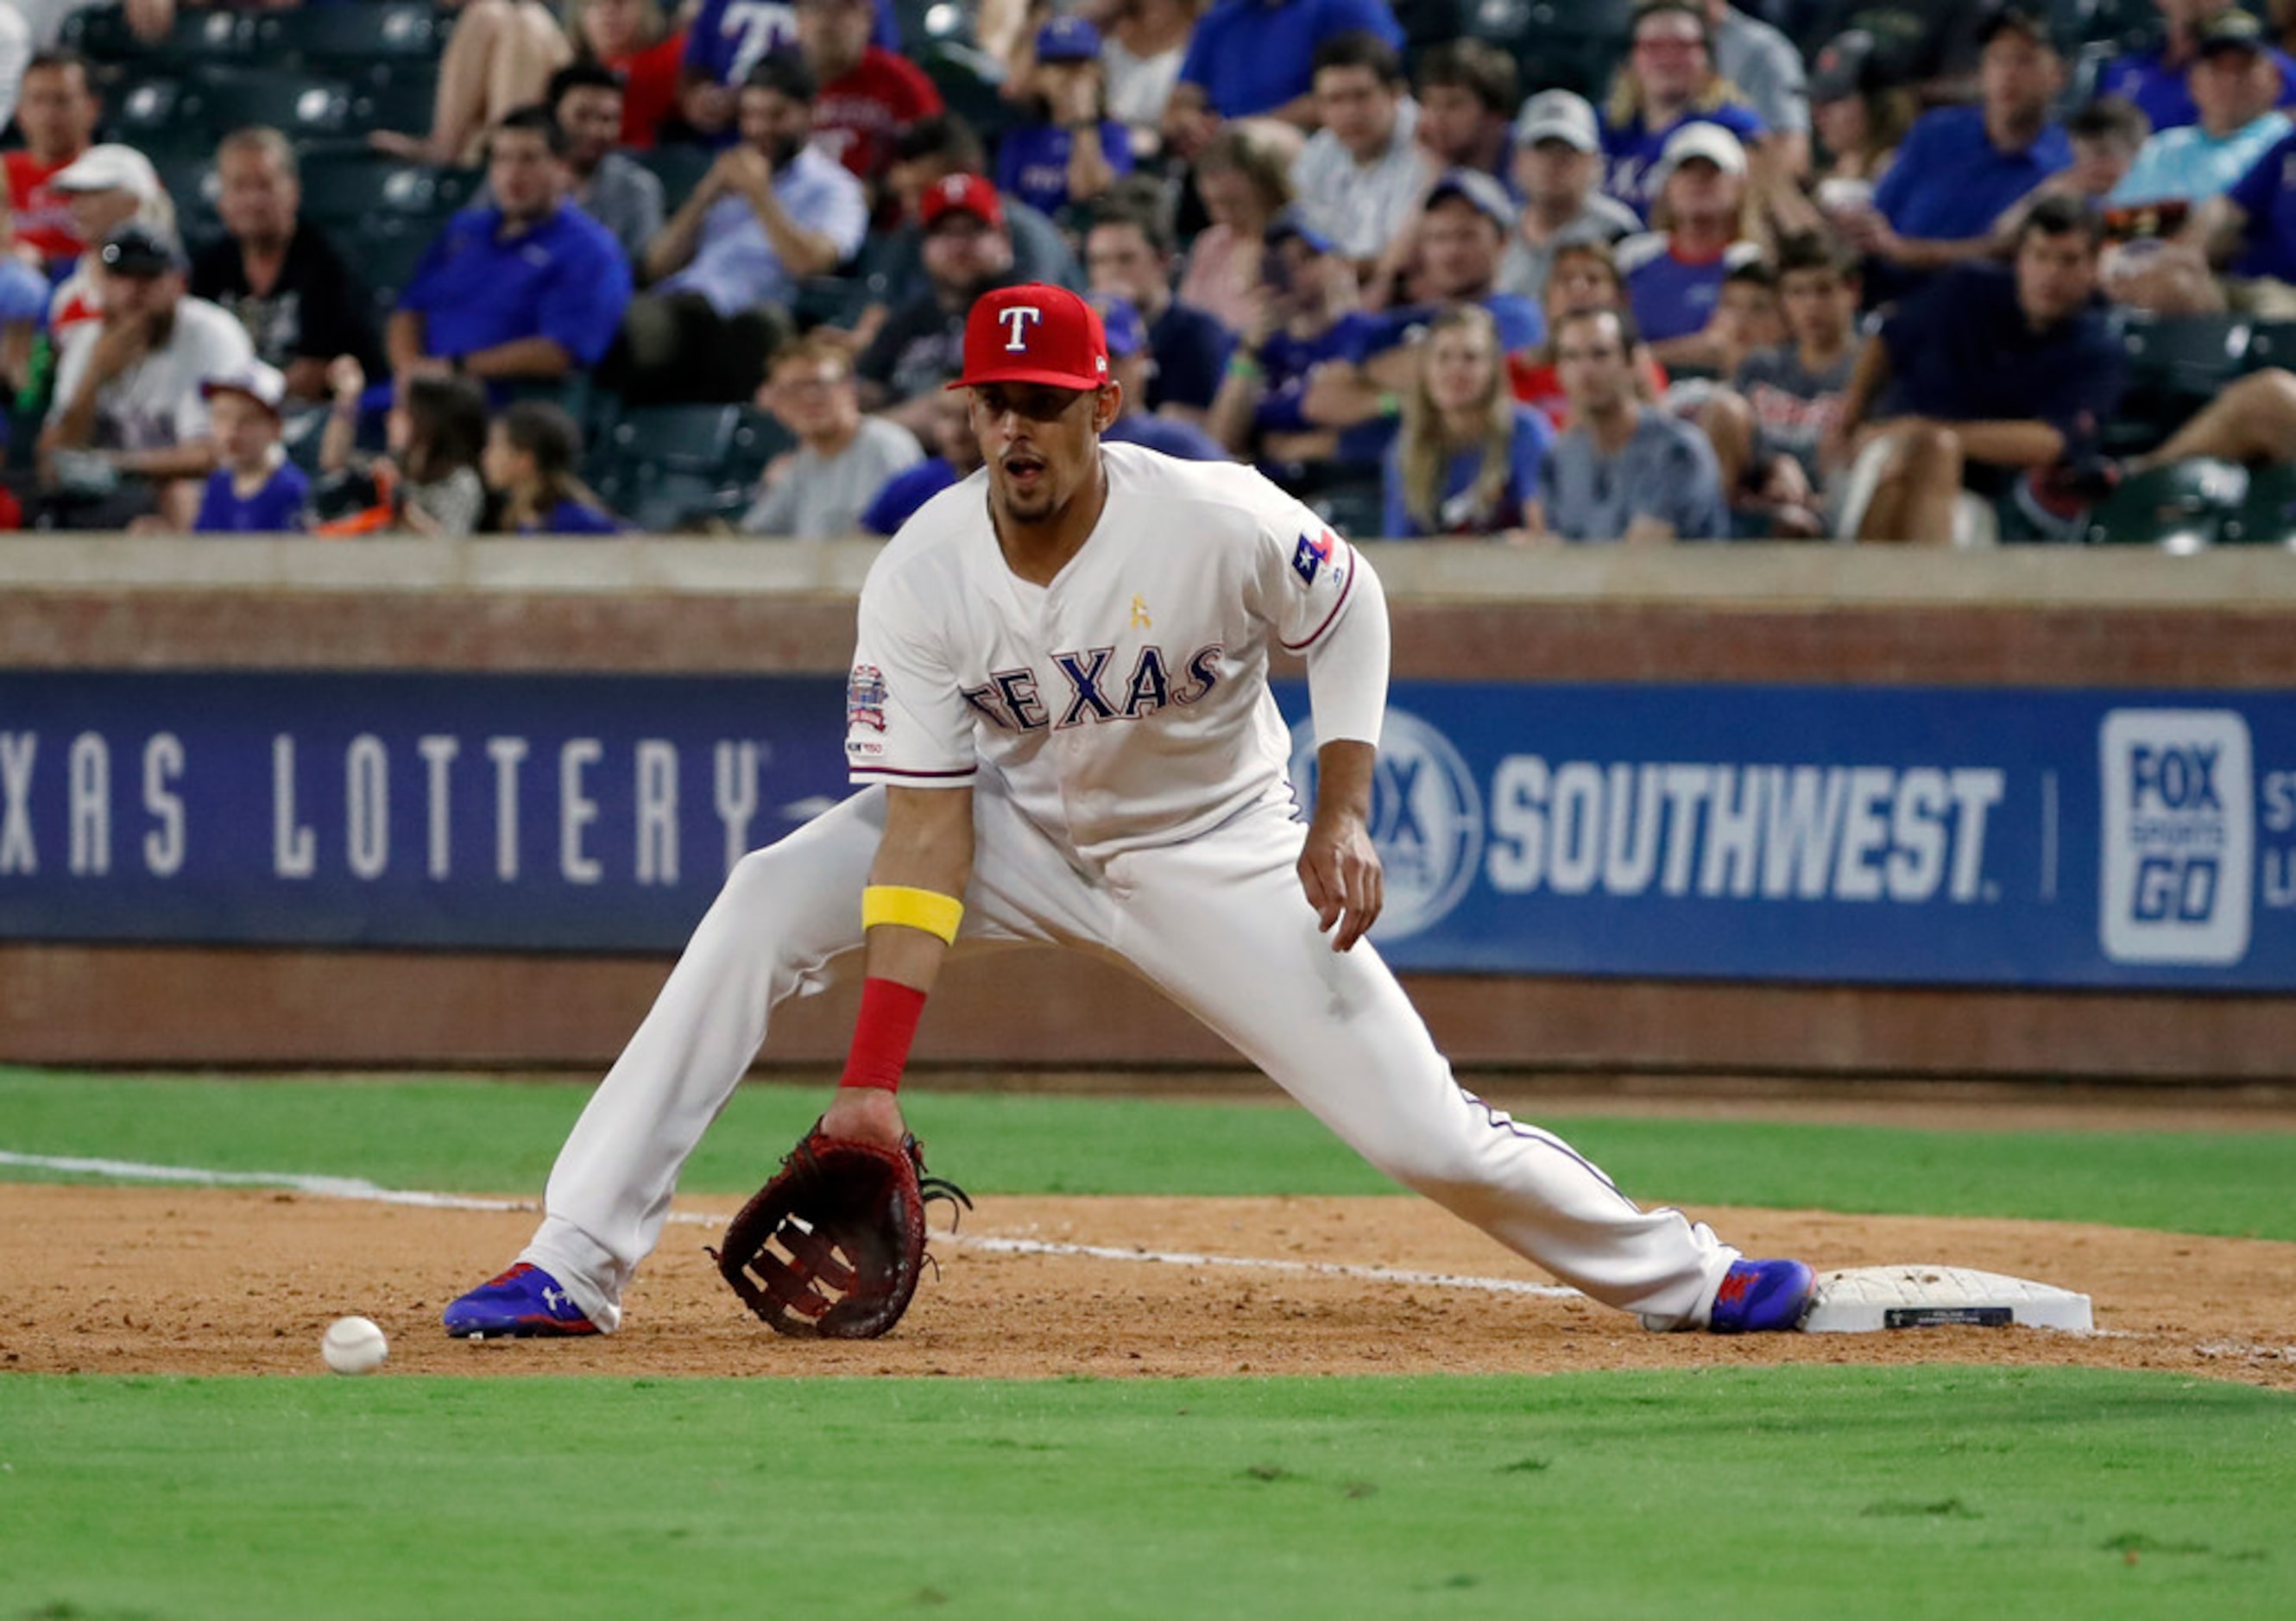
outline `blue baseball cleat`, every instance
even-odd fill
[[[552,1275],[529,1263],[521,1263],[453,1302],[443,1314],[443,1322],[450,1338],[566,1337],[595,1334],[598,1330]]]
[[[1708,1324],[1709,1332],[1724,1333],[1792,1330],[1798,1329],[1811,1307],[1816,1276],[1808,1265],[1794,1260],[1740,1260],[1731,1265],[1718,1292]]]

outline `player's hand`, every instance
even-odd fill
[[[822,1118],[819,1129],[826,1135],[898,1147],[907,1133],[906,1122],[893,1093],[876,1087],[841,1086]]]
[[[1318,931],[1332,934],[1332,948],[1339,953],[1349,950],[1371,928],[1383,906],[1383,872],[1377,851],[1361,818],[1350,811],[1327,815],[1320,806],[1296,867],[1307,897],[1318,914]]]

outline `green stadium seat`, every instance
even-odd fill
[[[1460,0],[1457,32],[1501,46],[1513,53],[1517,61],[1522,94],[1549,88],[1573,89],[1599,103],[1631,37],[1634,6],[1630,0]]]
[[[328,225],[353,226],[382,216],[439,221],[467,204],[484,179],[482,170],[406,163],[367,151],[313,154],[302,163],[303,214]]]
[[[2200,457],[2144,471],[2127,479],[2091,512],[2084,536],[2090,544],[2154,546],[2177,554],[2188,554],[2218,544],[2226,520],[2244,502],[2250,483],[2246,471],[2235,464]]]
[[[64,20],[58,33],[59,45],[96,64],[187,65],[208,61],[244,61],[252,58],[258,45],[255,18],[229,9],[186,10],[178,16],[165,39],[147,44],[128,29],[123,10],[114,6],[78,11]]]
[[[2259,320],[2252,323],[2245,356],[2246,369],[2251,371],[2277,367],[2296,369],[2296,321]]]
[[[636,155],[637,161],[661,181],[666,212],[675,212],[691,195],[718,156],[715,150],[681,143],[668,143]]]
[[[204,114],[214,133],[251,126],[271,126],[295,142],[344,135],[351,131],[352,96],[349,86],[339,78],[269,68],[213,70],[200,76]]]
[[[2116,454],[2134,454],[2157,445],[2249,367],[2252,323],[2245,316],[2223,315],[2163,318],[2131,318],[2122,327],[2122,340],[2128,361],[2127,387],[2121,405],[2103,434],[2105,447]]]
[[[718,475],[731,462],[736,422],[741,407],[730,405],[662,405],[634,407],[622,414],[611,431],[615,459],[620,462],[651,463],[665,470]]]
[[[283,65],[361,77],[376,64],[437,63],[450,29],[452,14],[439,11],[426,0],[353,0],[349,3],[308,6],[265,15],[256,21],[254,30],[266,61]]]
[[[2219,536],[2219,544],[2296,547],[2296,466],[2282,464],[2251,470],[2243,496],[2224,520]]]
[[[944,40],[912,49],[911,59],[929,75],[950,111],[963,117],[990,148],[1015,119],[1015,111],[1000,94],[1004,69],[983,50],[959,40]]]
[[[436,108],[438,75],[435,68],[414,64],[376,74],[354,88],[347,133],[362,136],[375,130],[419,132],[430,130]]]

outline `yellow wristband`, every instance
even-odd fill
[[[873,885],[865,887],[862,901],[862,919],[865,929],[888,923],[914,928],[953,944],[964,910],[960,899],[931,890],[908,887]]]

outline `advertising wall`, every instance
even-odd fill
[[[2296,702],[2276,692],[1415,681],[1395,686],[1374,811],[1390,901],[1374,937],[1399,968],[1493,973],[1875,985],[2288,990],[2296,981]],[[837,677],[53,671],[0,675],[0,939],[627,952],[675,950],[741,852],[775,839],[843,795],[841,682]],[[1295,735],[1294,780],[1313,791],[1303,689],[1281,692]]]

